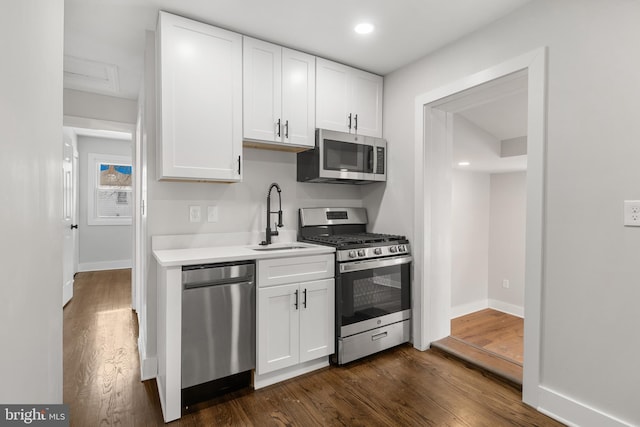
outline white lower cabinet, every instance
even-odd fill
[[[269,287],[258,290],[258,314],[257,319],[259,331],[258,335],[258,345],[257,372],[262,374],[294,365],[299,362],[299,337],[300,325],[298,308],[294,307],[295,294],[300,289],[298,284]]]
[[[333,354],[335,346],[334,333],[334,326],[335,322],[334,315],[335,283],[334,278],[300,284],[301,306],[299,313],[300,329],[300,348],[299,352],[300,362],[304,362]]]
[[[328,356],[334,353],[334,312],[335,288],[333,254],[325,255],[257,261],[258,290],[257,301],[257,364],[254,379],[254,387],[258,388],[314,370],[328,365]],[[279,274],[284,267],[290,272],[285,276],[269,276],[269,272]],[[298,266],[316,266],[313,270],[305,270]]]

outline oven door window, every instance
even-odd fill
[[[373,165],[374,147],[367,145],[343,142],[326,139],[324,141],[324,169],[342,172],[373,173]]]
[[[341,274],[341,303],[339,309],[343,326],[397,312],[410,309],[410,263],[346,273]]]

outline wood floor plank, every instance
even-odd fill
[[[453,337],[447,337],[431,344],[431,348],[452,355],[457,358],[486,370],[508,381],[521,388],[523,371],[522,365],[497,354],[473,345]]]
[[[522,365],[523,359],[524,319],[491,309],[486,309],[466,315],[451,320],[451,336],[485,349]]]
[[[562,425],[522,403],[519,390],[486,376],[483,372],[434,351],[419,352],[407,344],[340,367],[333,366],[255,391],[249,389],[239,390],[191,407],[190,412],[169,425],[183,427],[216,426],[362,426],[558,426]],[[70,426],[164,426],[155,380],[139,382],[136,316],[130,308],[130,270],[82,273],[76,278],[73,300],[64,308],[64,401],[70,405]]]

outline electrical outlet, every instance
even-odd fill
[[[189,206],[189,218],[190,222],[194,223],[201,222],[201,207],[197,205],[193,205]]]
[[[503,279],[502,283],[502,287],[508,289],[510,287],[510,283],[508,279]]]
[[[207,207],[207,221],[211,223],[215,223],[218,222],[218,206],[214,205],[212,205]]]
[[[640,200],[624,200],[624,226],[640,226]]]

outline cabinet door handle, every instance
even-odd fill
[[[277,132],[277,137],[280,137],[281,135],[281,119],[278,119],[277,124],[276,122]]]
[[[288,120],[286,120],[285,125],[285,138],[288,139],[289,137],[289,129]]]
[[[303,303],[303,307],[306,308],[307,308],[307,289],[305,288],[303,292],[304,298]]]
[[[297,289],[295,292],[295,303],[294,305],[296,310],[298,310],[298,302],[299,292]]]
[[[241,173],[241,157],[239,154],[238,159],[238,175],[242,174]]]
[[[348,116],[348,129],[351,129],[352,125],[352,116],[351,112]]]
[[[354,116],[354,129],[356,132],[357,134],[358,124],[358,116],[356,113]]]

